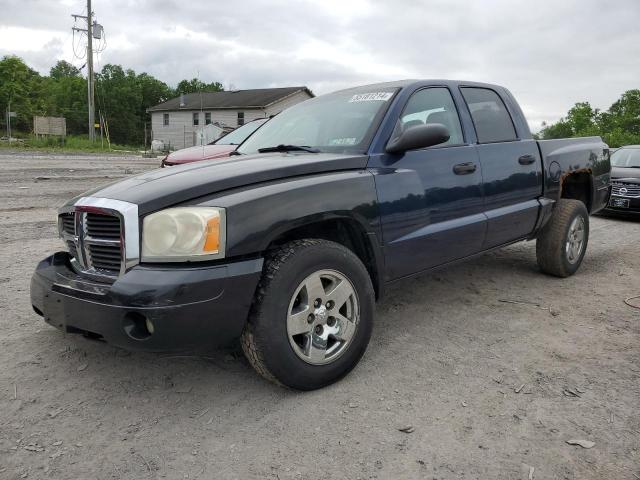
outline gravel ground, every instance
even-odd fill
[[[126,175],[154,168],[159,161],[128,157],[17,154],[0,151],[0,309],[0,478],[109,479],[150,478],[187,479],[424,479],[490,478],[527,479],[640,479],[640,345],[640,311],[624,304],[623,299],[640,294],[640,221],[592,217],[590,244],[583,266],[576,276],[562,280],[541,275],[536,268],[534,243],[519,244],[454,267],[392,286],[379,306],[371,345],[360,365],[344,380],[320,391],[298,394],[269,384],[256,375],[236,350],[218,351],[202,357],[131,353],[54,330],[30,309],[29,279],[38,260],[63,246],[56,236],[55,209],[71,196]],[[594,441],[592,449],[567,444],[571,439]]]

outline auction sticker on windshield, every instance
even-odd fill
[[[374,101],[388,101],[392,96],[394,92],[374,92],[370,93],[358,94],[353,95],[349,101],[349,103],[355,102]]]

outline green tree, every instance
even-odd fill
[[[81,73],[79,69],[73,65],[66,61],[60,59],[50,70],[50,78],[57,80],[62,78],[73,77],[80,77]]]
[[[50,70],[50,76],[43,79],[41,109],[43,114],[51,116],[60,116],[66,118],[67,134],[81,134],[86,133],[88,116],[87,105],[87,82],[81,75],[80,70],[68,62],[61,60]]]
[[[549,125],[545,124],[539,134],[540,138],[545,139],[563,138],[585,136],[601,136],[608,145],[612,147],[633,144],[640,144],[640,89],[626,91],[607,111],[600,111],[591,107],[588,102],[578,102],[569,111],[566,117],[562,118],[557,122]]]
[[[107,64],[102,69],[100,73],[96,75],[96,100],[97,110],[103,113],[107,120],[112,142],[127,144],[142,144],[143,130],[143,119],[140,115],[140,107],[142,103],[142,94],[137,81],[137,76],[133,70],[124,70],[120,65]]]
[[[12,126],[17,130],[27,131],[31,130],[32,116],[38,109],[39,100],[41,100],[41,77],[37,72],[30,68],[18,56],[4,56],[0,61],[0,109],[4,115],[1,115],[3,124],[6,122],[4,113],[10,105],[11,111],[17,112],[17,117],[12,120]]]
[[[176,94],[184,94],[198,92],[212,92],[223,91],[224,89],[222,84],[218,82],[205,83],[200,80],[196,78],[189,80],[183,80],[179,82],[176,88]]]

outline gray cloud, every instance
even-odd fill
[[[500,83],[510,88],[520,101],[535,129],[543,120],[554,121],[577,101],[589,100],[595,107],[606,108],[625,90],[640,87],[640,4],[638,0],[601,1],[591,0],[541,1],[519,0],[417,0],[354,2],[270,1],[216,2],[93,0],[98,21],[106,27],[108,46],[97,64],[118,63],[139,72],[146,71],[174,86],[181,78],[199,77],[240,88],[305,84],[318,94],[353,85],[402,78],[460,78]],[[27,51],[0,44],[0,55],[14,51],[43,73],[69,49],[71,13],[82,13],[83,1],[58,3],[42,0],[0,0],[0,11],[10,12],[0,20],[0,27],[23,27],[50,32],[50,40]]]

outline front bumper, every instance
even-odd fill
[[[246,322],[253,297],[262,269],[263,259],[255,259],[215,266],[198,266],[182,267],[137,265],[111,284],[95,282],[76,273],[71,267],[68,252],[59,252],[39,262],[31,282],[31,299],[34,310],[53,326],[68,333],[80,333],[129,350],[166,351],[192,351],[223,346],[240,336]]]

